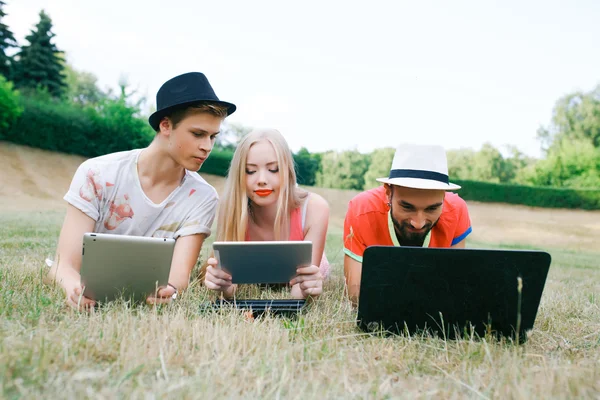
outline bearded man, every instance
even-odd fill
[[[359,296],[362,267],[362,257],[367,247],[376,245],[385,246],[403,246],[449,248],[465,248],[466,238],[472,231],[470,218],[465,201],[452,191],[461,187],[449,182],[446,152],[442,146],[405,144],[398,147],[395,153],[389,177],[376,179],[384,185],[359,194],[350,201],[344,223],[344,271],[348,295],[353,304],[357,304]]]

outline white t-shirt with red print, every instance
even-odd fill
[[[155,204],[147,197],[142,189],[137,170],[137,162],[143,148],[129,151],[114,153],[87,160],[80,165],[64,198],[69,203],[89,216],[96,221],[94,232],[165,238],[174,238],[201,233],[209,236],[215,216],[218,203],[217,191],[195,172],[186,171],[181,183],[161,204]]]

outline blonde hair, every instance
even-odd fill
[[[297,187],[293,156],[285,139],[281,133],[274,129],[259,129],[251,132],[242,139],[238,145],[231,162],[221,201],[217,224],[216,241],[244,241],[248,225],[248,221],[252,214],[252,204],[246,194],[246,164],[249,151],[254,144],[261,141],[267,141],[274,147],[280,175],[280,188],[277,203],[277,211],[273,227],[275,240],[289,240],[290,218],[291,211],[300,206],[303,200],[307,197],[308,193]]]

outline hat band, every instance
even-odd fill
[[[390,171],[389,179],[396,178],[413,178],[422,179],[433,180],[449,184],[449,180],[448,175],[436,172],[430,171],[421,170],[405,169],[394,169]]]

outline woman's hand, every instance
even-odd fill
[[[317,296],[321,294],[323,290],[323,278],[317,265],[312,265],[307,267],[301,267],[297,268],[297,276],[290,281],[292,288],[291,293],[293,298],[299,298],[304,299],[310,296]]]
[[[156,293],[147,297],[146,302],[149,305],[168,304],[176,298],[177,290],[174,286],[168,284],[167,286],[163,286],[159,287]]]
[[[232,277],[227,273],[218,267],[218,261],[214,258],[209,258],[207,261],[208,265],[206,270],[204,282],[205,286],[209,289],[223,292],[224,296],[228,298],[232,297],[236,289],[236,285],[232,284]]]

